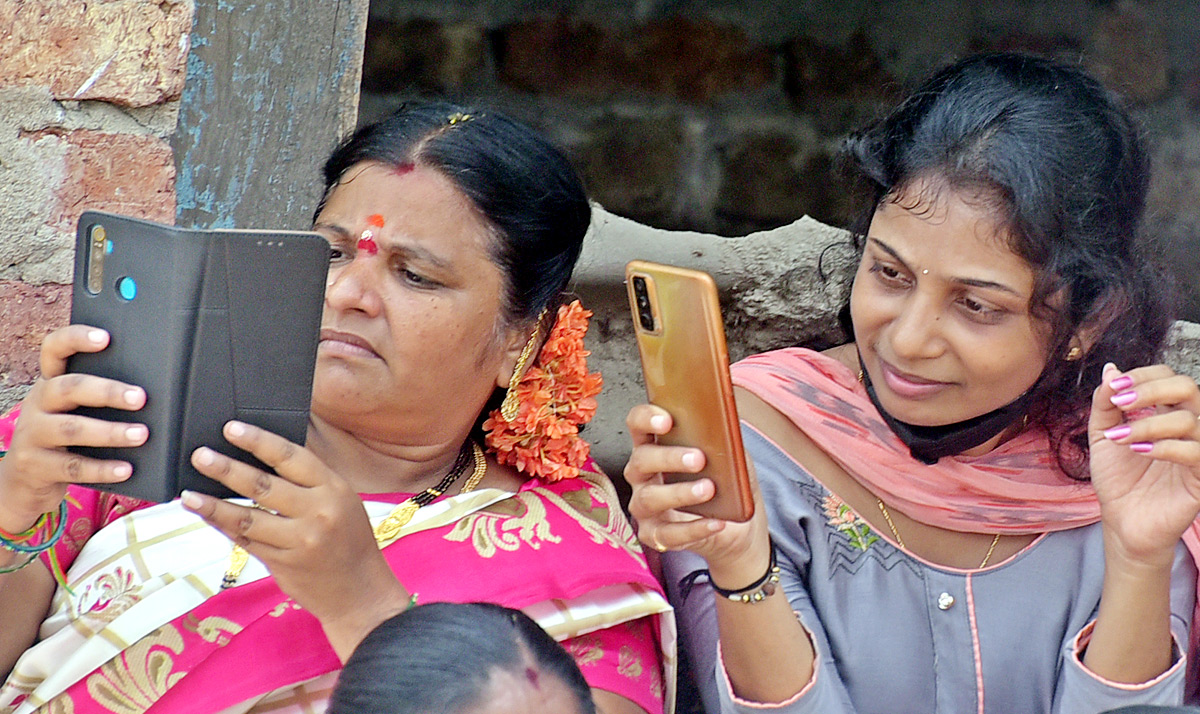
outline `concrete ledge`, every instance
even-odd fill
[[[595,315],[585,343],[591,351],[590,366],[603,372],[605,382],[596,417],[584,433],[593,445],[593,457],[618,483],[631,446],[623,420],[631,407],[646,400],[624,285],[624,264],[635,258],[692,267],[712,273],[720,288],[730,354],[733,361],[760,351],[795,345],[822,348],[847,341],[836,317],[846,300],[856,266],[846,232],[806,217],[778,229],[732,238],[698,233],[657,230],[594,207],[594,220],[575,275],[575,290]],[[1177,322],[1170,336],[1165,361],[1177,370],[1200,380],[1200,323]]]

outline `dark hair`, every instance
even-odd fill
[[[511,322],[531,319],[560,299],[579,255],[592,213],[582,183],[566,158],[555,147],[527,127],[499,113],[437,101],[407,102],[383,120],[360,128],[334,151],[323,167],[324,189],[316,214],[346,171],[360,162],[371,161],[395,167],[418,164],[441,172],[467,196],[494,232],[493,259],[506,275],[505,317]]]
[[[595,708],[588,685],[572,657],[530,618],[520,611],[489,603],[434,603],[417,607],[386,620],[365,637],[347,661],[332,695],[329,714],[456,714],[481,703],[496,671],[509,671],[524,681],[528,668],[561,680],[573,694],[580,714],[594,714]]]
[[[1012,250],[1032,266],[1035,277],[1030,313],[1049,324],[1049,361],[1032,391],[1029,421],[1048,429],[1058,461],[1069,474],[1082,478],[1086,462],[1086,420],[1092,392],[1107,361],[1126,369],[1157,361],[1170,323],[1165,277],[1150,266],[1136,237],[1147,194],[1149,163],[1139,130],[1117,98],[1081,69],[1040,58],[1016,54],[988,54],[968,58],[937,72],[883,119],[849,137],[842,148],[845,164],[867,189],[867,209],[852,228],[859,251],[876,208],[923,180],[971,194],[996,211]],[[1071,339],[1083,327],[1093,338],[1079,361],[1064,360]]]

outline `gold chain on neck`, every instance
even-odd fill
[[[883,501],[877,498],[877,504],[889,528],[897,543],[902,549],[907,550],[907,547],[904,542],[890,515],[889,511]],[[998,532],[994,537],[982,561],[976,569],[983,569],[990,560],[1001,536]]]

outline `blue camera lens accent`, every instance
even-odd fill
[[[110,240],[105,240],[105,254],[113,254],[113,242]]]
[[[136,297],[137,291],[137,287],[136,282],[131,278],[126,276],[119,279],[116,284],[117,291],[120,297],[128,301],[132,301]]]

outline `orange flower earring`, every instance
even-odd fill
[[[559,308],[553,327],[535,360],[529,365],[541,333],[540,326],[531,337],[520,357],[501,408],[492,411],[483,425],[486,446],[495,453],[498,462],[514,466],[526,475],[552,481],[577,476],[590,453],[590,447],[579,435],[579,427],[593,418],[597,406],[595,398],[602,388],[601,373],[588,371],[583,340],[591,314],[577,300]]]

